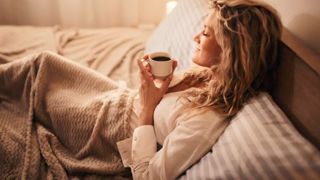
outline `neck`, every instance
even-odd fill
[[[191,81],[187,79],[183,79],[183,80],[174,86],[170,87],[167,92],[168,93],[174,92],[183,91],[190,88],[194,87],[199,88],[203,88],[205,87],[205,83],[203,82],[195,83],[191,83]]]

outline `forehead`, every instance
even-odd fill
[[[206,18],[204,22],[204,26],[209,27],[207,28],[213,29],[214,25],[215,22],[217,17],[216,16],[214,12],[213,11],[209,13]]]

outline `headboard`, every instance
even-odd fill
[[[320,55],[305,46],[290,33],[285,28],[284,30],[280,45],[279,60],[279,66],[277,70],[277,77],[272,94],[274,99],[280,107],[286,114],[300,133],[319,149],[320,149],[320,75]]]

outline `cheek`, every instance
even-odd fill
[[[219,62],[219,58],[220,56],[221,50],[219,46],[215,41],[216,40],[210,40],[206,39],[205,41],[204,39],[200,45],[200,51],[198,51],[196,50],[193,56],[193,62],[199,65],[209,67]]]
[[[211,55],[204,51],[196,51],[193,57],[193,62],[201,66],[203,66],[210,67],[212,64],[212,57],[209,56]]]
[[[205,47],[205,54],[206,58],[210,59],[211,63],[211,65],[218,63],[217,61],[220,59],[221,49],[219,45],[215,42]]]
[[[207,47],[201,51],[197,51],[199,52],[195,55],[196,57],[195,62],[200,65],[204,66],[209,67],[213,65],[219,63],[220,51],[219,47],[214,47],[210,46],[212,47]]]

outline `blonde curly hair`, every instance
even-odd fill
[[[193,107],[198,108],[208,107],[215,110],[225,117],[231,117],[237,113],[245,102],[251,97],[255,96],[260,91],[269,90],[274,74],[277,57],[278,41],[281,35],[282,25],[277,12],[272,8],[266,4],[251,0],[214,0],[211,4],[215,18],[212,19],[208,25],[213,28],[217,42],[222,50],[220,56],[220,63],[200,72],[186,73],[185,77],[191,85],[197,84],[205,82],[205,86],[201,90],[193,91],[188,91],[183,96],[193,103]]]

